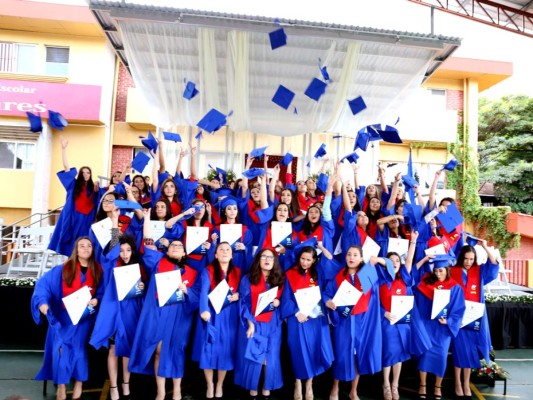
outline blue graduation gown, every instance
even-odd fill
[[[37,324],[41,324],[41,314],[38,308],[43,304],[48,304],[49,308],[47,316],[49,323],[45,344],[43,365],[34,379],[38,380],[53,380],[54,384],[68,384],[73,379],[80,381],[88,381],[88,360],[87,345],[96,315],[92,314],[81,319],[77,325],[73,325],[63,304],[62,276],[63,266],[59,265],[55,267],[37,281],[31,302],[31,309],[34,320]],[[103,285],[99,285],[95,297],[100,299],[103,293]]]
[[[95,192],[93,196],[94,202],[94,208],[87,214],[83,214],[77,211],[75,205],[74,190],[77,173],[76,168],[71,168],[68,172],[60,171],[56,174],[66,190],[66,199],[65,204],[61,212],[48,247],[51,250],[63,255],[70,256],[76,239],[81,236],[88,236],[91,226],[94,221],[98,202],[98,196]]]
[[[120,251],[120,245],[119,243],[106,254],[102,254],[102,266],[104,273],[107,277],[107,282],[99,313],[96,319],[95,326],[89,343],[98,350],[102,346],[107,348],[109,344],[109,340],[114,334],[115,355],[121,357],[130,357],[133,342],[142,307],[143,300],[144,296],[137,297],[126,299],[119,301],[117,296],[116,283],[113,272],[116,267]]]
[[[486,310],[480,322],[480,330],[478,331],[467,328],[461,328],[456,336],[452,341],[452,353],[454,366],[462,368],[481,368],[481,359],[490,360],[489,353],[492,346]],[[496,279],[499,272],[499,268],[498,264],[492,264],[489,260],[487,263],[480,266],[480,282],[479,286],[480,294],[480,302],[485,304],[484,291],[484,286]]]
[[[183,378],[185,362],[185,349],[188,343],[192,325],[194,312],[198,306],[199,281],[197,277],[185,296],[185,302],[160,307],[156,296],[157,290],[156,281],[153,275],[157,273],[158,267],[163,255],[155,250],[145,249],[144,264],[151,277],[133,343],[130,360],[129,369],[133,372],[151,375],[155,375],[153,360],[153,356],[159,343],[162,343],[160,355],[159,367],[157,375],[161,377],[172,378]]]
[[[259,381],[262,369],[265,362],[264,390],[274,390],[283,386],[283,380],[280,353],[282,338],[282,320],[280,307],[275,309],[270,322],[258,322],[255,318],[252,309],[252,302],[251,285],[248,274],[241,281],[239,288],[240,298],[240,322],[238,332],[237,357],[234,377],[235,383],[249,390],[258,390]],[[253,321],[255,328],[254,337],[249,339],[245,336],[248,328],[248,320]],[[247,346],[250,352],[258,356],[254,362],[246,357]]]
[[[298,322],[295,314],[299,311],[295,297],[289,281],[286,279],[281,301],[281,308],[282,318],[286,319],[288,328],[288,344],[291,356],[292,364],[296,379],[308,379],[318,375],[330,368],[334,358],[328,321],[325,311],[324,305],[322,301],[320,303],[324,316],[310,319],[306,322],[302,323]]]
[[[419,370],[435,374],[436,376],[443,377],[446,369],[447,356],[451,340],[458,333],[465,309],[464,296],[463,292],[460,286],[456,284],[450,290],[450,301],[447,307],[447,324],[442,324],[436,319],[431,319],[431,314],[433,301],[420,292],[418,288],[414,291],[415,295],[415,305],[418,309],[420,317],[418,320],[413,320],[413,324],[422,324],[429,336],[431,341],[431,347],[419,357]]]

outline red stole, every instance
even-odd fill
[[[261,206],[256,204],[252,199],[248,199],[248,212],[249,216],[255,224],[259,223],[259,218],[256,214],[255,212],[259,210],[261,210]]]
[[[82,214],[86,215],[90,214],[94,207],[94,191],[90,191],[88,194],[87,185],[84,183],[80,193],[74,200],[75,206],[76,211]]]
[[[476,265],[467,270],[467,281],[464,285],[464,275],[463,268],[459,266],[451,267],[451,276],[462,288],[465,296],[465,300],[480,302],[480,298],[481,292],[480,293],[481,281],[481,268]]]
[[[186,265],[184,267],[184,271],[182,271],[181,276],[182,283],[187,287],[191,287],[194,283],[197,275],[197,271],[193,269]],[[157,273],[169,272],[175,270],[179,267],[170,261],[166,258],[162,258],[158,264]],[[157,290],[156,292],[156,298],[158,298]]]
[[[407,295],[407,290],[406,286],[404,282],[398,274],[395,279],[391,284],[390,289],[388,284],[381,285],[379,289],[380,297],[381,304],[386,311],[391,312],[391,297],[394,295],[403,296]]]
[[[410,225],[409,224],[405,224],[401,223],[399,228],[400,230],[400,231],[405,239],[410,240],[411,238],[411,234],[412,230]]]
[[[425,278],[431,274],[427,272],[422,278],[421,282],[418,286],[418,290],[429,299],[433,301],[434,294],[434,290],[450,289],[458,283],[452,279],[448,279],[442,282],[437,281],[433,284],[426,284],[424,281]]]
[[[443,239],[445,238],[442,239],[436,236],[432,236],[428,241],[427,244],[428,248],[430,248],[438,245],[443,244],[444,248],[446,252],[449,252],[450,248],[450,245],[447,240]]]
[[[360,314],[368,311],[369,302],[371,297],[371,289],[366,294],[362,294],[357,303],[353,308],[351,314],[354,315]],[[344,268],[336,275],[336,279],[337,289],[341,285],[344,280],[353,285],[355,288],[361,292],[363,292],[361,284],[356,272],[354,275],[355,283],[354,285],[351,281],[350,273],[344,273]]]
[[[90,290],[92,296],[94,296],[96,289],[94,285],[94,277],[91,270],[88,267],[85,277],[85,281],[83,284],[81,281],[81,266],[78,260],[76,264],[76,269],[74,278],[70,287],[67,284],[63,278],[62,285],[63,297],[67,296],[82,288],[83,286],[87,286]],[[96,263],[96,269],[101,267]],[[65,267],[63,265],[63,270]]]
[[[259,295],[267,290],[265,278],[261,273],[259,284],[255,285],[250,285],[251,292],[252,312],[254,316],[255,314]],[[270,311],[259,315],[255,317],[256,321],[261,322],[270,322],[274,311]],[[282,287],[278,287],[277,295],[276,297],[279,301],[282,291]]]
[[[371,237],[373,239],[375,239],[377,235],[378,227],[377,222],[370,220],[369,221],[367,228],[367,235]]]
[[[302,229],[298,234],[298,239],[301,244],[305,241],[314,237],[316,237],[317,241],[322,241],[323,239],[323,229],[321,225],[318,225],[317,228],[308,235],[307,234],[306,236]]]
[[[317,286],[318,282],[312,278],[310,272],[303,274],[299,273],[299,267],[296,266],[286,272],[286,276],[290,284],[293,293],[300,289],[302,289]]]
[[[239,285],[240,277],[240,269],[235,266],[229,275],[225,277],[233,295],[237,290]],[[219,284],[215,282],[214,275],[214,265],[208,265],[207,269],[210,279],[210,289],[211,291]],[[222,276],[223,274],[222,270],[221,272]]]
[[[174,199],[171,203],[171,212],[172,216],[176,216],[180,214],[182,209],[181,205],[176,201]]]
[[[297,196],[298,202],[300,206],[301,211],[307,211],[309,207],[309,203],[308,203],[304,193],[298,193]]]

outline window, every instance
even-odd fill
[[[38,53],[38,46],[34,44],[12,43],[0,42],[0,72],[8,72],[30,74],[35,74],[39,72]]]
[[[69,51],[69,47],[58,47],[46,46],[46,57],[45,72],[47,75],[62,76],[68,76]]]
[[[26,142],[0,142],[0,168],[7,169],[28,170],[32,170],[34,166],[35,150],[35,144]]]

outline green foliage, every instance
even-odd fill
[[[526,96],[506,96],[498,100],[492,101],[485,99],[480,99],[479,116],[479,149],[480,179],[482,183],[493,182],[495,189],[495,194],[501,202],[511,207],[515,211],[533,215],[533,99]]]
[[[464,143],[469,143],[469,132],[467,126],[465,130],[461,124],[458,128],[458,132],[456,143],[450,146],[449,150],[455,155],[460,164],[456,168],[453,172],[448,172],[447,178],[449,186],[456,190],[461,210],[466,220],[475,225],[478,231],[483,233],[485,237],[489,238],[500,250],[502,255],[505,255],[508,250],[519,246],[520,235],[507,232],[507,216],[511,211],[510,207],[482,207],[478,192],[479,186],[478,165],[477,160],[473,157],[471,148],[466,147]]]
[[[227,169],[226,172],[227,181],[234,181],[236,180],[236,176],[235,172],[231,169]],[[206,179],[210,181],[213,179],[218,179],[217,172],[217,171],[213,169],[209,169]]]

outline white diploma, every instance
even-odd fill
[[[284,222],[272,221],[271,224],[272,246],[275,247],[281,243],[281,244],[285,246],[282,242],[289,236],[292,244],[292,235],[293,231],[291,222]]]
[[[112,220],[108,217],[100,221],[91,225],[91,228],[97,239],[102,248],[103,248],[110,242],[111,238]]]
[[[379,252],[381,248],[370,236],[367,236],[364,243],[362,247],[363,253],[363,258],[365,263],[366,263],[370,260],[371,256],[378,256]],[[389,249],[389,251],[393,251],[391,250]]]
[[[432,308],[431,319],[435,319],[443,310],[448,304],[450,300],[450,289],[443,289],[439,290],[435,289],[434,291],[434,295]],[[447,314],[446,313],[440,317],[446,318]]]
[[[477,260],[477,264],[480,265],[484,264],[487,262],[488,258],[488,254],[485,249],[481,246],[479,245],[475,245],[474,248],[476,254]]]
[[[446,254],[446,251],[443,244],[439,244],[439,245],[434,246],[424,250],[426,255],[438,255],[438,254],[442,255]]]
[[[181,273],[179,269],[171,271],[165,272],[155,274],[156,283],[159,306],[162,307],[166,304],[170,297],[178,291],[178,289],[182,282],[181,277]]]
[[[347,281],[343,280],[334,296],[332,300],[334,304],[338,307],[345,306],[351,306],[356,305],[363,293],[357,289],[351,284]]]
[[[121,301],[129,294],[133,287],[137,285],[141,277],[140,271],[139,264],[132,264],[130,265],[113,268],[114,278],[115,278],[118,300]]]
[[[431,219],[435,218],[435,216],[439,213],[439,209],[437,208],[436,208],[429,213],[425,215],[424,219],[426,223],[429,223]]]
[[[242,241],[242,224],[220,224],[220,242],[227,242],[231,245],[238,241]],[[187,238],[188,241],[188,235]]]
[[[482,303],[465,300],[465,306],[466,306],[464,314],[461,325],[463,327],[483,317],[485,310],[485,305]]]
[[[186,250],[187,254],[191,254],[199,247],[205,242],[208,241],[209,229],[208,227],[198,227],[188,226],[186,233]]]
[[[401,256],[405,255],[408,251],[409,244],[409,240],[400,238],[389,238],[388,241],[388,252],[395,252]]]
[[[316,306],[317,306],[321,299],[321,294],[319,286],[315,286],[307,288],[298,290],[294,293],[299,310],[303,315],[308,316],[314,314],[314,310]]]
[[[89,301],[91,300],[92,296],[88,287],[84,285],[83,287],[67,296],[62,298],[62,300],[73,325],[77,325],[79,322],[88,306]]]
[[[160,239],[164,234],[166,229],[165,226],[166,221],[159,221],[151,220],[149,224],[150,226],[150,233],[153,240],[156,241]]]
[[[273,301],[276,298],[278,290],[278,286],[277,286],[259,294],[258,297],[255,314],[254,316],[256,317],[262,313]]]
[[[219,314],[223,306],[225,301],[226,301],[230,291],[230,288],[227,281],[224,279],[207,295],[213,307],[216,314]]]
[[[389,321],[391,325],[399,321],[409,313],[413,309],[414,303],[414,296],[410,295],[403,296],[397,295],[393,295],[391,298],[391,314],[395,317],[393,321]]]
[[[341,247],[342,237],[343,233],[341,233],[341,234],[336,245],[333,255],[337,255],[342,254],[342,245]]]

